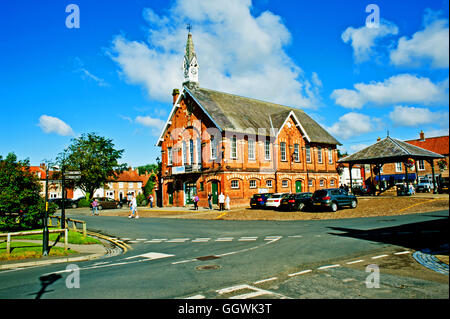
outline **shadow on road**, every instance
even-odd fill
[[[416,250],[423,250],[449,256],[448,248],[449,244],[448,230],[449,218],[441,216],[434,216],[440,219],[406,224],[400,226],[376,228],[365,230],[336,227],[328,227],[331,229],[339,232],[331,232],[328,234],[339,236],[349,237],[400,246]]]
[[[41,289],[36,293],[30,294],[32,295],[36,295],[36,298],[34,299],[41,299],[41,298],[43,294],[48,292],[52,292],[54,290],[46,290],[46,288],[61,278],[62,278],[62,276],[58,274],[52,274],[45,276],[41,276],[39,279],[41,283]]]

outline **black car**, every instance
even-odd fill
[[[306,207],[310,205],[311,199],[313,193],[308,192],[304,192],[302,193],[298,193],[290,194],[282,199],[279,209],[281,210],[296,211],[301,211]]]
[[[257,193],[259,194],[254,194],[253,196],[250,200],[250,207],[253,208],[265,208],[265,205],[267,201],[267,199],[271,197],[272,193]]]
[[[78,203],[72,199],[70,199],[66,198],[64,202],[64,207],[67,208],[76,208],[78,207]],[[63,208],[62,207],[62,198],[53,198],[48,200],[50,201],[49,202],[57,204],[59,209]]]
[[[355,195],[363,196],[366,195],[372,195],[372,191],[369,186],[356,186],[354,187],[353,188],[352,193]]]
[[[355,195],[348,194],[344,189],[334,188],[332,189],[323,189],[315,191],[311,199],[311,206],[314,208],[325,208],[329,209],[335,213],[339,207],[345,206],[349,206],[352,208],[357,208],[357,199]]]
[[[93,200],[95,200],[96,199],[98,203],[98,210],[114,208],[118,208],[118,209],[122,208],[123,204],[118,201],[107,197],[102,197],[98,198],[94,198]],[[92,201],[90,205],[92,208]]]

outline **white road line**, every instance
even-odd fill
[[[142,254],[125,258],[126,260],[135,258],[142,257],[152,260],[157,259],[171,257],[176,256],[172,254],[157,253],[155,252],[150,252],[148,253]]]
[[[266,236],[264,240],[267,241],[275,240],[280,239],[283,237],[281,236]]]
[[[145,243],[160,243],[163,241],[159,240],[151,240],[149,241],[145,241]]]
[[[220,295],[233,292],[239,290],[241,290],[247,288],[247,289],[251,289],[251,286],[244,284],[242,285],[238,285],[221,289],[220,290],[216,290],[216,292]]]
[[[218,238],[214,241],[219,242],[223,242],[232,241],[233,239],[233,237],[226,237],[222,238]]]
[[[127,241],[130,243],[139,243],[139,241]]]
[[[238,239],[238,241],[256,241],[258,237],[240,237],[242,238]]]
[[[168,240],[165,242],[170,243],[175,243],[184,242],[188,240],[190,240],[190,238],[176,238],[174,239]]]
[[[263,279],[263,280],[256,281],[252,284],[258,284],[271,281],[278,279],[278,277],[270,277],[272,278]]]
[[[194,261],[197,259],[192,259],[188,260],[183,260],[171,263],[172,265],[177,264],[185,263]]]
[[[335,264],[333,265],[329,265],[318,267],[317,269],[321,270],[325,269],[332,268],[340,267],[340,264]]]
[[[350,262],[345,263],[347,264],[352,264],[359,263],[365,261],[362,259],[358,260],[352,261]]]
[[[300,235],[292,235],[287,237],[291,238],[301,238],[304,236]]]
[[[138,238],[135,240],[140,241],[145,241],[148,239],[146,238]]]
[[[400,251],[402,252],[397,252],[393,254],[395,255],[401,255],[410,253],[410,251]]]
[[[247,299],[264,295],[268,294],[272,294],[265,291],[255,291],[250,293],[239,295],[230,297],[229,299]]]
[[[120,240],[130,240],[132,238],[120,238]]]
[[[311,269],[307,269],[309,270],[304,270],[299,272],[288,274],[289,277],[291,277],[303,274],[308,273],[312,271]]]
[[[386,257],[389,255],[384,254],[382,255],[380,255],[376,256],[370,258],[372,259],[377,259]]]
[[[205,299],[206,297],[202,295],[198,294],[198,295],[191,296],[184,299]]]

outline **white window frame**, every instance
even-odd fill
[[[270,144],[270,140],[268,140],[266,139],[264,143],[265,153],[265,160],[270,161],[271,159]]]
[[[322,149],[321,147],[317,147],[317,156],[318,162],[319,164],[323,163]]]
[[[288,188],[289,186],[289,181],[287,180],[282,180],[282,188]]]
[[[231,189],[239,189],[239,180],[235,179],[233,180],[231,180]]]
[[[319,183],[320,187],[324,187],[325,186],[325,182],[322,178],[320,181],[319,179]]]
[[[210,156],[211,160],[213,160],[217,159],[217,142],[214,136],[211,136],[210,139]]]
[[[272,180],[266,180],[266,187],[270,188],[274,187],[273,186]]]
[[[309,187],[313,187],[313,180],[311,179],[308,180],[308,185]]]
[[[128,184],[128,188],[132,188],[130,189],[134,188],[134,183],[133,182],[129,182]]]
[[[122,182],[117,183],[119,184],[119,189],[123,189],[124,187],[124,183]]]
[[[255,148],[255,140],[249,138],[248,141],[248,159],[250,160],[254,160],[256,159]]]
[[[305,148],[306,152],[306,161],[307,163],[311,163],[312,162],[311,159],[312,159],[311,156],[311,147],[307,145]]]
[[[424,171],[425,169],[425,161],[423,160],[419,160],[418,163],[418,171]]]
[[[167,165],[169,166],[173,165],[173,149],[172,147],[168,147],[167,151],[168,153],[168,161]]]
[[[229,140],[231,140],[230,147],[230,158],[233,159],[237,159],[237,140],[236,136],[234,136]]]
[[[300,155],[299,151],[300,149],[299,144],[294,144],[294,160],[295,162],[299,162],[300,160]]]
[[[285,161],[287,160],[286,155],[286,142],[280,142],[280,151],[281,161]]]
[[[336,180],[332,179],[330,181],[330,186],[335,186],[335,181]]]
[[[398,172],[402,172],[403,170],[403,164],[400,162],[396,162],[395,165],[395,171]]]
[[[328,148],[328,158],[329,164],[333,164],[333,152],[332,148]]]
[[[254,178],[253,180],[250,180],[249,183],[249,188],[254,189],[252,188],[257,188],[257,182]]]

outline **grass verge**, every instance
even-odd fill
[[[0,260],[19,260],[31,258],[42,258],[42,245],[36,243],[24,242],[12,241],[11,244],[11,252],[8,256],[6,253],[6,242],[0,244]],[[64,250],[64,248],[56,247],[52,247],[49,252],[49,256],[67,256],[71,254],[78,253],[73,250]]]

